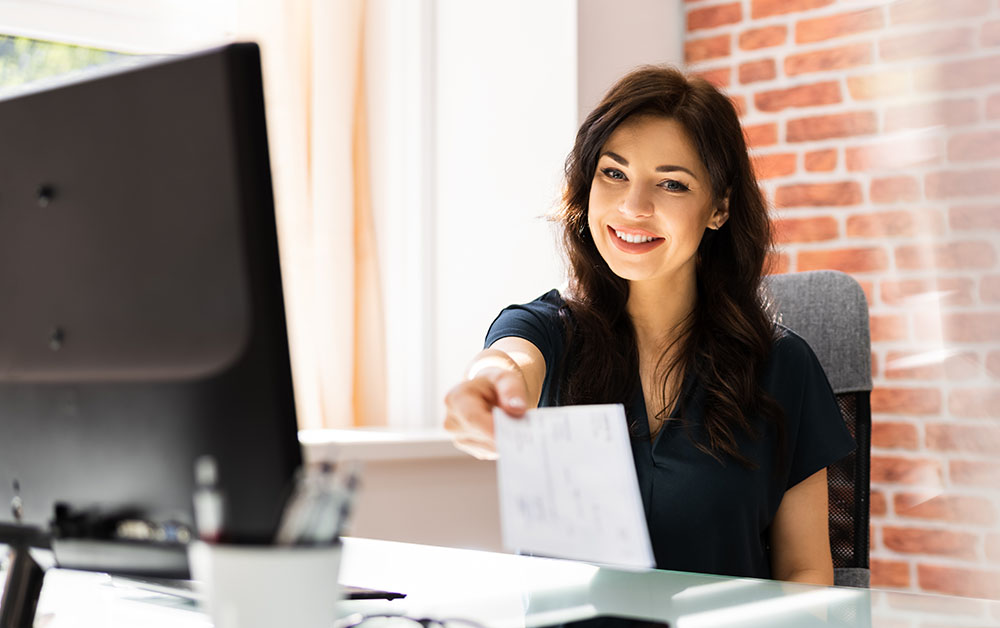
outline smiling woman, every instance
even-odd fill
[[[803,340],[777,323],[767,310],[760,283],[772,234],[766,206],[752,171],[737,114],[729,100],[707,82],[666,67],[647,66],[620,79],[582,124],[566,164],[566,192],[557,217],[569,266],[569,287],[563,293],[553,290],[532,302],[504,309],[487,332],[486,349],[472,362],[467,379],[448,393],[446,423],[459,447],[482,457],[496,457],[491,410],[496,406],[517,417],[530,407],[575,404],[621,403],[625,406],[637,475],[658,568],[832,584],[833,573],[827,528],[826,467],[854,449],[818,359]]]

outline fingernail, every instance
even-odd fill
[[[510,407],[516,409],[523,409],[527,406],[523,398],[517,397],[510,397],[507,402]]]

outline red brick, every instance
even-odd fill
[[[774,59],[764,59],[740,64],[738,71],[740,83],[744,84],[774,79],[776,76],[776,67]]]
[[[944,225],[943,213],[933,211],[912,211],[899,210],[851,216],[847,219],[847,237],[873,237],[877,238],[905,236],[911,236],[940,233]]]
[[[984,160],[1000,158],[1000,131],[987,131],[983,132],[965,133],[951,137],[948,143],[948,156],[950,160],[957,161]]]
[[[957,126],[978,122],[978,105],[974,99],[950,99],[903,105],[887,108],[884,118],[885,122],[884,128],[888,132],[897,131],[903,129],[945,126]]]
[[[869,323],[871,339],[872,343],[881,342],[887,342],[901,340],[905,340],[908,336],[908,326],[906,317],[901,315],[878,315],[872,314],[869,319]]]
[[[689,63],[693,63],[709,59],[729,56],[731,49],[731,38],[729,34],[725,34],[712,37],[694,40],[689,40],[685,42],[685,60]]]
[[[765,123],[767,124],[752,125],[743,127],[748,147],[753,148],[776,144],[778,140],[778,131],[776,123]]]
[[[1000,195],[1000,169],[986,169],[974,170],[964,169],[958,170],[930,173],[925,176],[925,195],[931,199],[970,196],[991,196]]]
[[[887,449],[916,449],[919,444],[917,430],[914,425],[906,423],[883,421],[876,421],[872,423],[871,446]]]
[[[816,251],[799,251],[798,256],[798,271],[829,269],[850,273],[878,272],[888,269],[888,257],[884,249],[878,248],[853,248],[849,249],[822,250]]]
[[[988,534],[985,539],[985,551],[987,560],[996,563],[1000,563],[1000,534]]]
[[[777,154],[766,154],[754,156],[752,160],[755,174],[758,179],[766,179],[787,176],[796,172],[797,156],[795,153],[779,153]]]
[[[871,392],[871,409],[873,413],[888,414],[921,415],[930,415],[939,414],[942,406],[942,398],[941,391],[936,388],[889,388],[878,386]]]
[[[787,27],[780,25],[747,30],[740,34],[739,39],[739,47],[744,50],[754,50],[784,44],[787,38]]]
[[[802,74],[816,72],[827,72],[855,67],[871,63],[873,52],[871,43],[860,43],[845,46],[795,54],[786,57],[784,67],[786,76],[796,76]]]
[[[941,161],[943,151],[939,140],[925,135],[910,135],[846,148],[845,159],[848,170],[853,171],[875,170],[880,171],[895,171],[910,167],[936,163]]]
[[[879,44],[880,58],[884,61],[896,61],[910,59],[918,57],[939,57],[947,55],[968,52],[973,49],[974,30],[970,28],[954,28],[947,30],[938,30],[883,38]]]
[[[870,195],[872,202],[879,203],[894,203],[904,201],[917,201],[920,197],[919,182],[911,177],[899,176],[875,179],[871,182]]]
[[[1000,276],[994,275],[982,277],[980,284],[980,298],[987,303],[995,303],[1000,302]]]
[[[939,92],[949,90],[982,87],[1000,82],[1000,73],[996,70],[1000,62],[1000,55],[986,58],[977,58],[945,63],[930,64],[917,71],[914,77],[914,85],[917,90]]]
[[[950,391],[948,398],[948,410],[952,416],[962,418],[1000,418],[1000,387],[991,388],[957,389]]]
[[[767,257],[765,264],[765,274],[783,274],[789,272],[790,266],[790,259],[788,254],[784,253],[770,253]]]
[[[986,361],[986,371],[992,378],[1000,379],[1000,351],[991,351],[987,354]]]
[[[835,80],[807,85],[803,85],[785,89],[765,91],[758,93],[754,96],[754,103],[758,110],[768,112],[775,112],[790,107],[804,107],[834,104],[842,101],[839,84]]]
[[[988,97],[986,105],[986,115],[988,119],[996,119],[1000,118],[1000,94],[995,94]]]
[[[924,590],[952,595],[982,598],[1000,598],[1000,571],[991,571],[940,566],[925,564],[917,564],[917,570],[919,586]]]
[[[877,490],[871,490],[869,502],[870,506],[870,514],[874,517],[885,516],[887,513],[887,500],[884,492]]]
[[[736,111],[738,116],[742,118],[746,114],[747,110],[747,104],[746,97],[742,95],[730,95],[729,98],[733,105]]]
[[[830,183],[801,184],[781,186],[776,190],[775,203],[778,207],[812,207],[857,205],[863,200],[860,185],[852,180]]]
[[[804,160],[805,169],[810,172],[826,172],[834,170],[837,164],[837,149],[823,149],[821,150],[806,152]]]
[[[983,47],[1000,46],[1000,21],[994,21],[983,24],[981,31],[981,35],[980,42]]]
[[[872,483],[921,485],[926,486],[939,486],[942,481],[942,470],[940,461],[929,459],[879,455],[873,453],[871,457],[871,467],[870,471]]]
[[[944,339],[953,342],[971,342],[1000,341],[1000,313],[975,311],[973,312],[953,312],[945,314],[941,319],[941,328]]]
[[[741,5],[738,1],[730,4],[719,5],[691,10],[687,14],[687,30],[692,31],[701,29],[712,28],[724,25],[737,23],[742,20],[742,14]]]
[[[966,425],[944,424],[927,424],[925,428],[926,447],[930,450],[945,451],[955,451],[991,455],[1000,454],[1000,426],[994,425]]]
[[[821,217],[796,219],[780,219],[775,221],[775,229],[776,241],[780,243],[807,242],[830,240],[838,237],[839,231],[836,220],[828,216]]]
[[[912,83],[912,72],[908,70],[892,70],[871,74],[848,77],[847,81],[848,91],[855,100],[869,100],[895,97],[906,94],[910,91]]]
[[[1000,462],[989,461],[950,460],[949,465],[949,476],[953,484],[980,486],[994,488],[1000,484]]]
[[[910,575],[909,564],[903,561],[880,559],[870,559],[871,583],[872,588],[906,588],[910,586]]]
[[[882,28],[884,22],[881,9],[867,9],[860,11],[831,15],[798,21],[795,30],[795,41],[799,44],[816,42]]]
[[[877,121],[875,113],[870,111],[823,115],[789,120],[787,124],[787,142],[808,141],[873,134],[877,131]]]
[[[976,546],[977,536],[973,534],[939,529],[924,529],[893,526],[885,526],[882,530],[882,536],[885,547],[896,552],[911,554],[928,554],[946,556],[971,560],[976,558]]]
[[[1000,229],[1000,205],[981,205],[979,206],[959,206],[950,208],[948,212],[950,228],[957,230],[993,230]]]
[[[962,17],[977,17],[985,15],[989,12],[989,0],[951,0],[944,2],[937,0],[898,0],[889,5],[891,22],[895,24],[928,23],[953,20]]]
[[[965,269],[988,268],[996,264],[996,253],[993,246],[989,242],[975,241],[967,241],[933,245],[919,244],[896,247],[895,255],[898,268],[906,270],[935,269]]]
[[[937,352],[889,351],[886,357],[885,375],[887,379],[952,380],[972,379],[979,374],[979,358],[975,353],[969,352],[942,355]]]
[[[696,76],[699,76],[718,88],[726,87],[730,85],[731,73],[731,68],[727,67],[699,71],[692,73]]]
[[[967,524],[990,525],[996,520],[996,511],[989,499],[971,496],[903,492],[894,495],[893,506],[897,516]]]
[[[751,7],[751,16],[756,19],[775,15],[806,11],[818,8],[831,4],[836,0],[752,0]]]
[[[879,369],[879,358],[875,351],[871,351],[871,368],[873,377],[878,377],[880,372]],[[866,294],[866,300],[869,304],[873,303],[872,297],[870,293],[872,285],[872,282],[864,282],[868,284],[868,287],[863,288]]]

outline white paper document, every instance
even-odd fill
[[[528,411],[525,417],[515,420],[499,410],[494,410],[499,495],[503,544],[508,550],[620,566],[643,568],[654,567],[654,560],[636,475],[623,405],[590,405],[545,408]]]

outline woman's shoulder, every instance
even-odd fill
[[[780,382],[785,386],[796,389],[814,380],[826,382],[825,372],[816,354],[808,342],[794,331],[784,325],[776,324],[775,331],[774,344],[765,369],[765,380],[774,385]]]
[[[504,309],[526,310],[547,318],[551,318],[558,319],[560,310],[566,306],[566,301],[562,296],[558,288],[553,288],[529,302],[521,304],[513,304]]]
[[[771,361],[792,362],[810,362],[816,359],[815,354],[807,341],[791,329],[781,324],[775,323],[774,340],[771,355]]]

